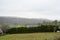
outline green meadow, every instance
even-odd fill
[[[1,36],[0,35],[0,40],[53,40],[57,38],[58,37],[60,37],[60,33],[56,33],[52,32],[50,33],[29,33],[17,34],[8,34]]]

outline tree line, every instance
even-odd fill
[[[43,23],[43,24],[38,23],[38,26],[36,27],[28,27],[30,28],[26,27],[21,27],[15,28],[11,28],[7,25],[6,24],[2,24],[1,28],[4,32],[5,33],[12,33],[10,34],[15,33],[27,33],[40,32],[56,32],[57,31],[59,26],[60,26],[60,21],[59,23],[56,19],[55,21],[47,23]]]
[[[30,28],[24,27],[14,28],[8,29],[6,33],[12,34],[19,33],[28,33],[41,32],[56,32],[57,31],[57,27],[59,26],[51,25],[40,25],[42,26],[32,27],[28,27]],[[56,27],[56,29],[53,28]]]

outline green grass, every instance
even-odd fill
[[[0,40],[44,40],[48,39],[49,40],[53,40],[55,37],[60,36],[60,33],[28,33],[24,34],[9,34],[2,36],[0,36]]]

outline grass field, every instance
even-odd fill
[[[58,36],[60,36],[60,33],[27,33],[23,34],[9,34],[2,36],[0,36],[0,40],[44,40],[49,39],[47,40],[52,40]]]

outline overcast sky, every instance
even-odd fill
[[[10,16],[17,17],[30,18],[43,18],[46,19],[44,18],[54,20],[56,19],[60,20],[60,0],[0,0],[0,16]]]

